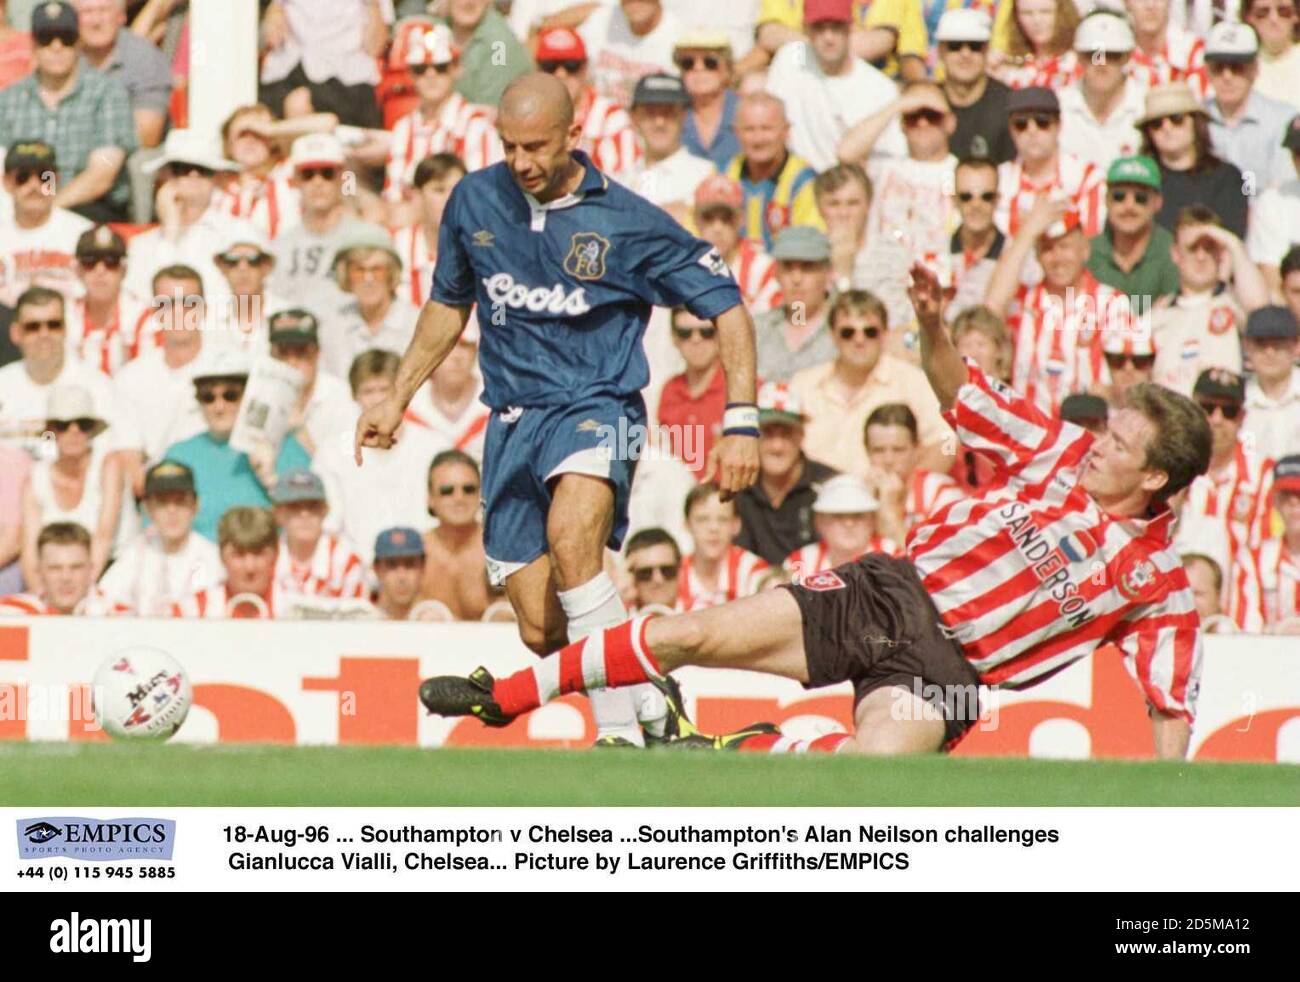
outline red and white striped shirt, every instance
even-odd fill
[[[334,599],[365,599],[368,595],[368,588],[365,563],[347,542],[334,535],[326,533],[320,537],[309,563],[300,566],[293,561],[282,537],[277,557],[274,576],[276,588],[284,593]]]
[[[968,377],[946,417],[964,445],[998,460],[1006,481],[982,496],[965,498],[916,527],[908,537],[907,550],[948,634],[959,643],[986,685],[1019,688],[1040,682],[1108,642],[1118,645],[1151,706],[1162,712],[1192,720],[1201,669],[1201,647],[1192,593],[1179,556],[1170,543],[1174,515],[1167,507],[1146,519],[1115,517],[1104,512],[1080,484],[1093,437],[1080,427],[1047,417],[1033,403],[968,364]]]
[[[804,577],[818,574],[832,568],[829,547],[823,539],[794,550],[783,562],[783,567],[796,584],[801,583]],[[892,556],[902,556],[903,549],[891,539],[873,534],[868,544],[867,548],[849,561],[854,561],[869,553],[880,553]]]
[[[761,246],[748,239],[741,239],[730,267],[739,287],[747,308],[754,314],[766,312],[781,305],[782,293],[775,276],[775,262]]]
[[[612,99],[598,94],[594,88],[589,86],[576,107],[575,118],[583,128],[580,149],[585,151],[600,170],[609,176],[624,181],[634,170],[643,154],[631,117],[625,109]]]
[[[1236,625],[1244,632],[1263,633],[1267,628],[1286,620],[1300,617],[1300,554],[1291,553],[1283,539],[1266,539],[1259,547],[1242,549],[1235,559],[1229,601],[1229,614]]]
[[[400,201],[410,184],[416,166],[428,156],[439,153],[452,153],[461,159],[470,173],[504,159],[501,144],[495,129],[493,114],[489,108],[470,103],[458,93],[453,92],[438,110],[434,118],[426,118],[419,108],[399,119],[393,126],[390,151],[386,167],[384,194],[385,200]]]
[[[422,386],[410,403],[404,417],[406,422],[435,433],[444,438],[451,448],[463,451],[481,463],[487,427],[491,417],[491,411],[480,402],[477,396],[469,402],[458,418],[453,419],[445,415],[433,401],[430,383]]]
[[[731,545],[721,565],[717,589],[710,589],[701,582],[695,570],[693,555],[684,556],[680,569],[677,604],[680,611],[691,611],[721,605],[741,597],[753,595],[758,591],[758,576],[769,568],[768,563],[758,556],[738,546]]]
[[[994,218],[997,225],[1008,237],[1014,236],[1040,195],[1058,189],[1069,197],[1073,209],[1079,212],[1081,227],[1088,237],[1098,235],[1104,227],[1106,214],[1104,173],[1092,163],[1061,151],[1053,175],[1044,182],[1033,182],[1025,175],[1019,159],[1004,162],[998,166],[999,199]]]
[[[1126,66],[1126,73],[1142,86],[1147,87],[1185,80],[1200,103],[1209,96],[1208,76],[1204,57],[1205,43],[1202,38],[1171,23],[1167,29],[1165,42],[1160,51],[1150,56],[1138,46],[1133,50]]]
[[[292,169],[287,161],[283,161],[264,176],[242,173],[229,180],[219,194],[217,205],[220,213],[249,222],[266,241],[274,240],[282,231],[299,223],[301,216],[299,192],[291,184]]]
[[[62,616],[62,612],[52,606],[39,595],[28,593],[0,597],[0,617],[15,616]],[[110,600],[96,587],[92,587],[91,592],[79,602],[72,612],[74,616],[94,617],[131,616],[136,612],[129,605]]]
[[[430,298],[434,271],[436,264],[436,248],[429,245],[422,225],[416,224],[390,230],[395,248],[403,261],[403,289],[407,290],[409,300],[417,310],[423,308]]]
[[[226,585],[222,583],[199,591],[182,601],[172,605],[171,614],[172,618],[199,619],[275,619],[287,609],[286,598],[277,584],[273,584],[269,598],[245,594],[235,595],[243,599],[228,613],[227,606],[231,598],[227,593]]]
[[[1127,330],[1131,315],[1128,299],[1083,270],[1079,284],[1063,300],[1051,294],[1043,282],[1029,288],[1022,285],[1007,321],[1012,333],[1014,352],[1012,378],[1014,386],[1047,413],[1054,415],[1066,396],[1109,381],[1102,344],[1102,332]]]
[[[908,532],[921,521],[934,515],[947,506],[966,497],[959,484],[948,475],[917,468],[913,472],[908,483],[904,507],[905,528]]]
[[[1260,455],[1247,453],[1244,444],[1238,443],[1231,461],[1218,471],[1197,477],[1190,486],[1181,511],[1184,515],[1198,519],[1208,519],[1220,524],[1227,536],[1229,557],[1235,559],[1242,548],[1257,549],[1271,534],[1271,498],[1273,461]]]
[[[105,375],[112,376],[127,362],[138,354],[138,338],[140,330],[152,313],[152,307],[124,293],[119,299],[112,318],[102,327],[92,327],[87,324],[85,299],[79,299],[68,305],[67,315],[68,344],[78,360],[95,367]]]
[[[1071,50],[1059,55],[1038,59],[1027,55],[1021,64],[1004,63],[989,73],[1011,88],[1044,87],[1058,90],[1071,84],[1081,76],[1082,68],[1076,52]]]

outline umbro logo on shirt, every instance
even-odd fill
[[[482,247],[490,247],[494,245],[495,239],[495,234],[485,229],[481,229],[473,233],[472,240],[474,245]]]

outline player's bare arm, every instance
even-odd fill
[[[394,441],[393,437],[413,396],[454,347],[463,332],[470,313],[470,306],[452,306],[430,300],[421,311],[412,341],[402,360],[397,376],[394,395],[389,399],[365,411],[358,420],[355,438],[355,461],[359,467],[362,462],[361,447],[390,448]]]
[[[908,293],[919,323],[922,366],[943,412],[950,410],[967,375],[963,361],[952,342],[944,321],[943,312],[950,295],[946,296],[935,273],[923,264],[917,263],[910,269],[911,281]]]
[[[724,420],[724,434],[710,454],[706,480],[717,480],[724,502],[757,481],[759,465],[756,396],[756,355],[753,323],[749,313],[742,303],[717,316],[715,320],[719,335],[720,354],[726,378],[727,405],[741,410],[730,420]],[[742,418],[747,408],[753,420]]]

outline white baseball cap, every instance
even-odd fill
[[[820,514],[857,514],[878,511],[879,503],[864,480],[856,475],[844,474],[829,479],[822,484],[813,507],[814,512]]]
[[[989,42],[992,32],[992,22],[987,13],[983,11],[963,8],[947,10],[941,17],[936,29],[934,40],[938,42],[958,42],[962,41]]]
[[[330,166],[341,167],[345,165],[346,159],[342,144],[335,135],[324,133],[304,135],[293,142],[290,158],[291,167],[295,170],[311,166]]]
[[[236,348],[230,347],[218,347],[200,356],[200,361],[190,376],[194,382],[206,379],[217,379],[246,377],[251,373],[252,361],[248,354]]]
[[[1213,26],[1207,35],[1204,56],[1208,60],[1244,63],[1255,60],[1258,55],[1259,45],[1258,35],[1252,26],[1237,22],[1223,21]]]
[[[1103,10],[1091,14],[1080,21],[1074,36],[1074,50],[1083,53],[1128,53],[1134,50],[1136,43],[1134,34],[1127,17],[1117,13]]]
[[[412,40],[407,52],[406,63],[410,65],[438,65],[447,64],[455,60],[459,53],[454,45],[451,29],[442,24],[435,24]]]

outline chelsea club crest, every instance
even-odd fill
[[[572,236],[570,249],[564,261],[564,268],[567,273],[575,278],[583,280],[597,280],[603,277],[606,271],[605,259],[610,246],[609,240],[594,232],[580,232]]]

